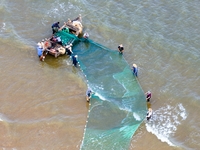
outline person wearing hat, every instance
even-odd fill
[[[132,70],[133,72],[133,76],[134,74],[137,78],[138,76],[138,68],[136,64],[133,64]]]
[[[146,101],[149,102],[151,98],[152,95],[150,91],[149,91],[145,93],[146,97]]]
[[[72,52],[73,54],[72,49],[72,44],[67,45],[65,46],[66,50],[66,54],[70,56],[71,56]]]
[[[146,116],[147,120],[147,121],[151,118],[152,114],[152,108],[149,108]]]
[[[40,57],[41,56],[43,52],[43,48],[41,42],[38,42],[37,45],[38,46],[37,49],[38,57]]]
[[[92,92],[90,88],[88,88],[86,94],[86,98],[87,102],[89,102],[91,98],[92,94]]]
[[[47,55],[45,50],[44,47],[44,38],[42,41],[37,43],[37,47],[38,45],[37,50],[38,56],[42,62],[43,61],[44,61],[46,55]]]
[[[61,46],[62,47],[57,48],[58,52],[63,55],[66,53],[66,49],[65,48]]]
[[[123,54],[124,48],[122,44],[121,43],[118,47],[118,50],[120,54]]]
[[[89,38],[89,34],[86,32],[85,34],[84,32],[83,38],[88,39]]]

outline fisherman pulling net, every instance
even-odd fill
[[[117,51],[111,50],[89,39],[80,39],[65,32],[61,31],[55,34],[60,37],[63,43],[67,43],[68,41],[73,40],[73,55],[77,55],[80,67],[86,78],[87,84],[90,90],[94,92],[90,98],[90,106],[89,108],[87,122],[81,147],[81,150],[102,149],[102,150],[121,149],[128,149],[130,144],[131,139],[133,135],[146,116],[146,99],[144,93],[136,79],[135,75],[133,75],[132,71],[122,55],[120,55]]]

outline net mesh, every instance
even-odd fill
[[[55,35],[61,38],[62,43],[65,45],[67,45],[71,43],[76,44],[80,41],[79,38],[72,34],[68,33],[64,31],[60,31],[55,34]]]
[[[115,50],[111,50],[91,40],[88,40],[75,38],[77,43],[74,45],[73,50],[74,54],[78,55],[78,59],[80,67],[86,78],[87,84],[94,93],[90,101],[90,105],[88,113],[87,123],[85,128],[83,140],[81,146],[80,150],[122,150],[129,149],[131,139],[133,135],[146,116],[146,101],[143,90],[137,81],[124,57]],[[61,34],[60,32],[61,39],[64,39],[67,34]]]

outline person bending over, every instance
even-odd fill
[[[118,47],[118,50],[120,54],[123,54],[124,50],[124,48],[122,44],[121,43]]]
[[[54,22],[56,23],[52,24],[52,31],[53,33],[52,33],[54,36],[54,33],[59,32],[58,31],[60,27],[59,26],[59,22]]]
[[[153,109],[149,108],[146,116],[147,120],[148,122],[149,120],[152,116],[152,110]]]
[[[73,54],[72,49],[72,44],[67,45],[65,46],[66,50],[66,54],[70,56],[71,56],[72,52]]]
[[[92,92],[90,88],[88,88],[86,94],[86,98],[87,102],[89,102],[91,98],[92,94]]]

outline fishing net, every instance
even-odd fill
[[[146,116],[146,101],[144,93],[132,72],[129,66],[122,55],[115,50],[111,50],[91,40],[81,39],[76,38],[77,43],[73,47],[74,54],[78,55],[79,66],[86,78],[87,84],[94,93],[90,101],[90,105],[88,113],[87,123],[85,128],[83,140],[81,146],[80,150],[122,150],[129,149],[131,139],[133,135]],[[62,40],[64,39],[63,35],[60,34]]]
[[[63,44],[66,45],[70,44],[71,43],[75,44],[79,42],[77,41],[80,41],[78,37],[73,34],[68,33],[64,31],[60,31],[58,32],[54,35],[60,37]]]

